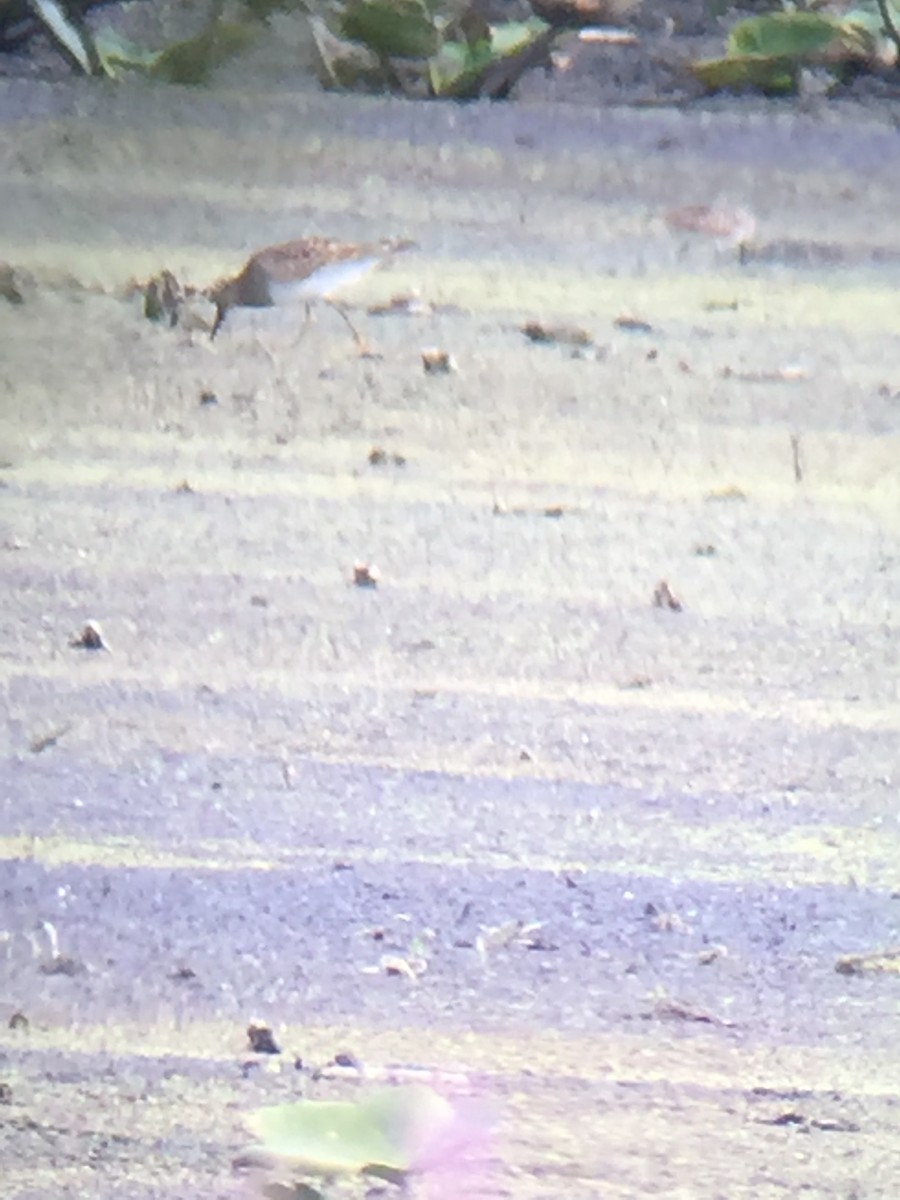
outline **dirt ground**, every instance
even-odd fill
[[[541,79],[516,104],[458,107],[329,95],[273,77],[199,93],[40,78],[0,78],[0,259],[13,265],[19,297],[0,298],[0,1168],[3,1199],[247,1197],[245,1114],[291,1096],[351,1096],[381,1080],[428,1077],[442,1091],[486,1098],[497,1119],[487,1148],[441,1194],[466,1197],[896,1200],[900,1175],[898,692],[900,564],[900,245],[894,108],[749,102],[661,108],[588,104],[589,73],[568,100]],[[353,240],[402,234],[420,244],[347,295],[353,318],[381,354],[364,360],[327,307],[307,326],[294,311],[235,311],[214,343],[203,329],[150,324],[126,284],[166,268],[202,287],[267,243],[314,232]],[[759,230],[744,266],[730,248],[673,236],[660,217],[668,206],[714,201],[752,208]],[[521,332],[529,319],[578,327],[591,344],[534,343]],[[270,1023],[282,1054],[254,1055],[245,1036],[251,1019]],[[313,1077],[339,1053],[361,1062],[364,1081]],[[376,316],[370,306],[415,289],[419,309]],[[448,350],[456,370],[427,374],[425,349]],[[73,645],[89,620],[100,624],[105,649]],[[353,587],[354,563],[378,567],[378,587]]]

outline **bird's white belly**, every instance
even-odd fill
[[[380,261],[376,255],[364,258],[329,264],[318,269],[304,279],[285,281],[270,280],[269,287],[272,303],[278,305],[316,298],[327,298],[333,293],[351,285],[367,275]]]

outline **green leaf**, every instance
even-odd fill
[[[306,1101],[261,1109],[248,1118],[248,1127],[261,1141],[263,1151],[312,1173],[327,1174],[368,1172],[394,1178],[415,1169],[426,1149],[455,1119],[454,1109],[448,1102],[426,1086],[389,1088],[360,1103]]]
[[[442,46],[439,54],[432,58],[429,64],[429,75],[432,93],[437,96],[446,95],[457,90],[468,90],[469,85],[476,82],[484,68],[495,59],[489,42],[484,41],[472,43],[453,41],[448,41]]]
[[[435,20],[422,0],[350,0],[342,15],[341,29],[345,37],[364,43],[382,56],[401,58],[428,58],[437,52],[441,43],[441,33]]]
[[[220,22],[216,22],[192,38],[173,43],[157,51],[150,51],[122,37],[110,28],[104,28],[96,36],[95,43],[100,60],[106,73],[116,78],[126,71],[135,70],[170,83],[194,85],[206,82],[213,69],[245,49],[255,37],[255,32],[249,25]]]
[[[710,90],[753,86],[768,92],[785,92],[795,89],[800,69],[806,66],[826,66],[838,73],[843,64],[854,62],[870,63],[877,58],[880,44],[869,28],[858,21],[840,20],[815,11],[767,14],[740,22],[732,31],[727,44],[727,54],[724,58],[698,61],[690,65],[691,72]]]
[[[726,45],[728,57],[757,56],[771,59],[780,58],[799,63],[814,55],[819,55],[840,37],[840,30],[833,18],[815,12],[795,12],[767,14],[740,22],[731,32]]]
[[[226,22],[216,22],[193,38],[171,44],[162,50],[152,68],[151,73],[156,77],[172,83],[195,85],[206,82],[214,69],[243,51],[255,39],[256,31],[246,24]]]
[[[708,91],[737,90],[756,88],[770,94],[790,93],[797,87],[797,68],[779,59],[748,55],[695,61],[690,66],[690,71]]]
[[[536,17],[523,21],[511,21],[498,24],[491,28],[491,48],[496,59],[518,52],[548,29],[547,23]]]
[[[111,28],[105,27],[96,34],[95,43],[104,71],[113,78],[120,76],[123,71],[132,69],[148,71],[159,56],[160,51],[149,51],[123,37]]]
[[[537,17],[526,21],[501,23],[490,28],[490,39],[469,43],[454,41],[445,42],[440,52],[428,65],[432,93],[437,96],[472,97],[478,95],[483,78],[495,65],[522,53],[546,34],[549,26]]]

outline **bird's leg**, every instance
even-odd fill
[[[227,311],[227,307],[217,303],[215,318],[210,333],[210,341],[214,340],[224,321]]]
[[[353,324],[344,308],[336,302],[329,300],[325,300],[330,306],[343,320],[352,334],[360,355],[362,357],[374,358],[378,356],[367,340],[358,330]]]

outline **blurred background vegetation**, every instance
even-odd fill
[[[240,61],[276,22],[289,23],[321,85],[328,89],[388,92],[421,99],[505,99],[525,72],[537,67],[550,68],[562,39],[578,37],[608,44],[636,44],[644,11],[639,0],[136,0],[115,4],[110,0],[0,0],[0,51],[15,53],[42,37],[79,72],[121,80],[138,75],[180,85],[204,85],[224,62]],[[825,91],[863,74],[895,73],[900,39],[894,0],[696,0],[710,31],[725,40],[722,54],[686,58],[681,68],[703,92],[752,90],[776,95],[798,91],[811,71],[826,77]],[[652,19],[674,27],[675,3],[654,12]]]

